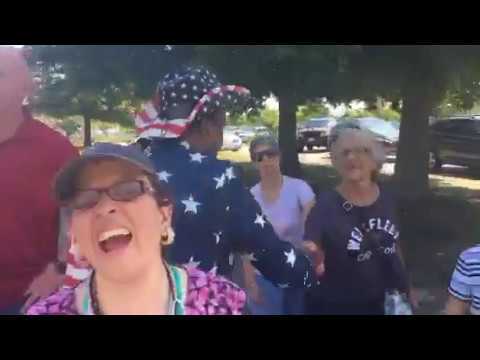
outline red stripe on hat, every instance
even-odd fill
[[[182,135],[186,128],[185,126],[178,125],[174,124],[170,124],[166,123],[166,124],[155,123],[141,128],[137,128],[137,133],[141,133],[151,129],[159,129],[171,132],[178,136]]]
[[[148,124],[149,123],[153,122],[155,119],[150,118],[145,110],[144,110],[140,112],[139,115],[143,121],[143,122]]]

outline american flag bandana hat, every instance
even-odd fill
[[[180,72],[167,74],[159,84],[154,98],[144,105],[143,109],[135,115],[135,124],[138,135],[142,137],[178,138],[187,130],[189,125],[201,115],[207,115],[219,109],[223,109],[232,113],[240,112],[246,110],[251,100],[250,91],[242,86],[230,85],[223,85],[217,80],[217,76],[206,68],[200,67],[189,67]],[[189,116],[185,118],[177,119],[168,118],[167,113],[172,109],[186,103],[194,104]]]

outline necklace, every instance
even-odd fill
[[[98,290],[97,288],[95,272],[94,272],[91,277],[89,286],[91,302],[92,310],[94,315],[104,316],[105,314],[101,307],[101,305],[98,299]],[[169,284],[169,296],[172,300],[172,294],[174,294],[174,287],[168,266],[164,265],[167,271],[167,276]]]

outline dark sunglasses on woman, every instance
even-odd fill
[[[119,183],[105,189],[94,189],[78,190],[71,200],[67,204],[68,207],[77,210],[87,210],[93,208],[99,203],[103,193],[107,194],[113,201],[127,202],[132,201],[144,194],[149,193],[153,193],[153,190],[147,186],[144,181],[139,180],[131,181]]]
[[[254,155],[254,160],[259,163],[263,161],[265,157],[271,158],[278,157],[280,154],[278,150],[272,149],[268,149],[263,151],[257,152]]]

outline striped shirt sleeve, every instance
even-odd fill
[[[480,247],[478,246],[462,253],[458,260],[453,274],[449,288],[449,293],[456,298],[463,301],[472,301],[475,295],[473,292],[480,284]]]

